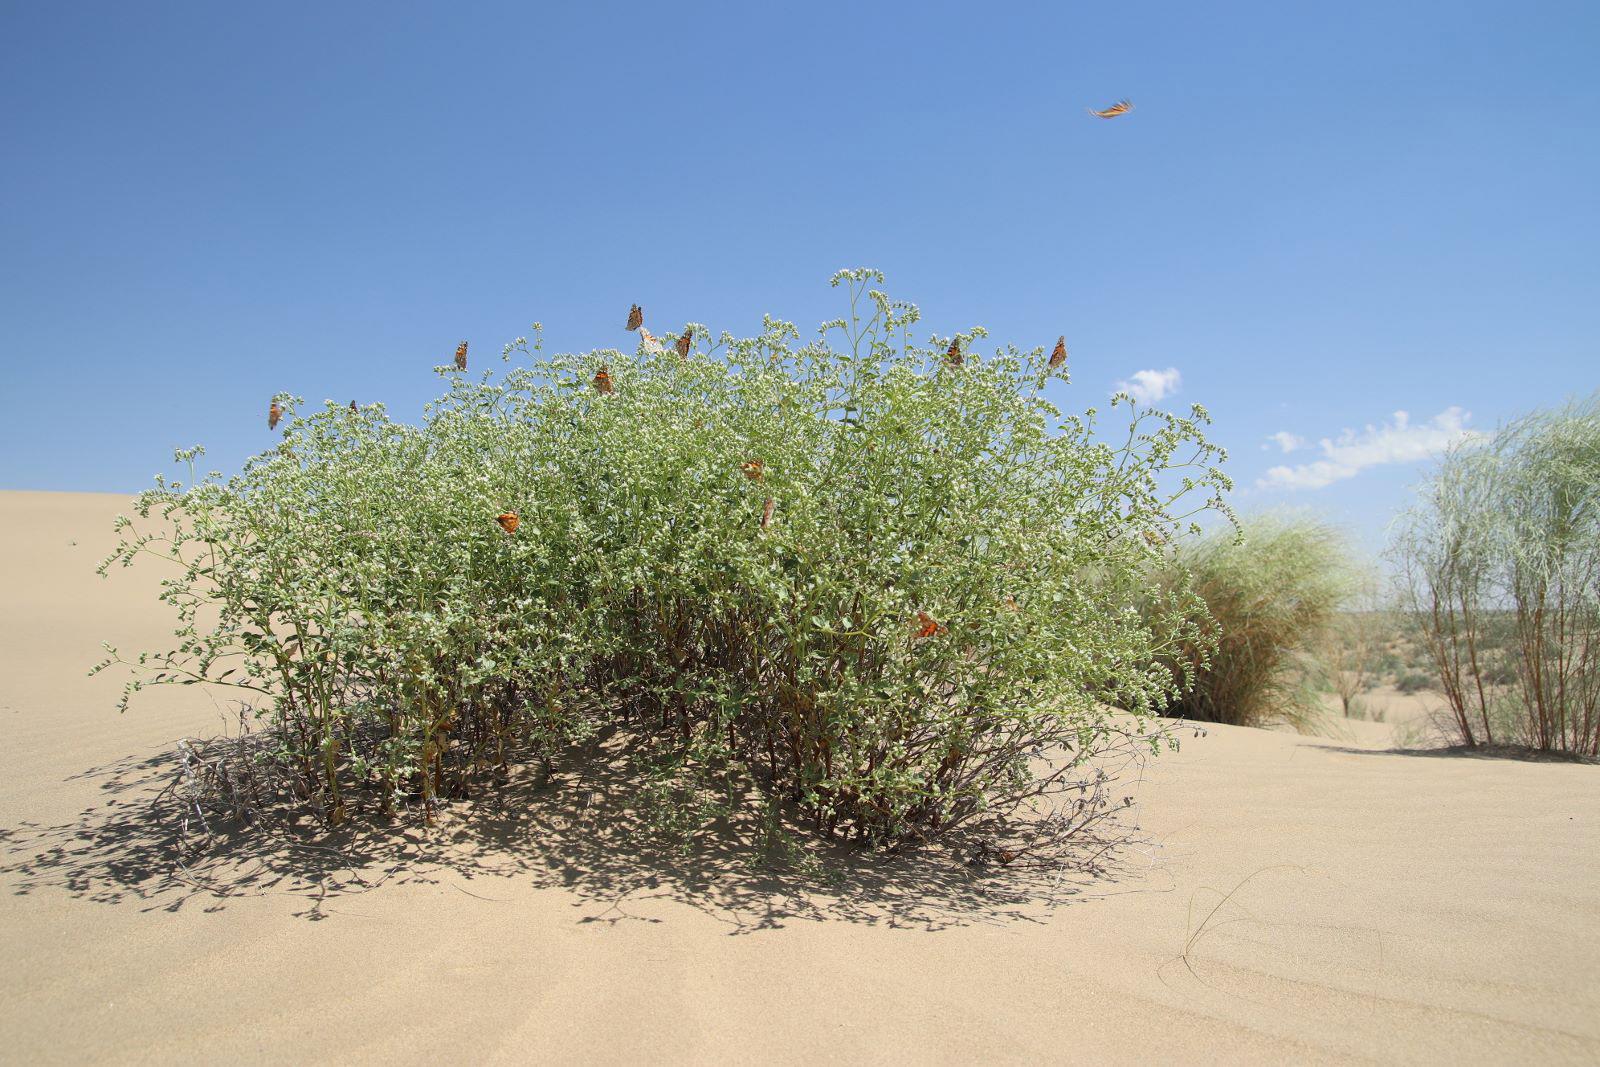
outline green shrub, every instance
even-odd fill
[[[1556,410],[1536,412],[1502,427],[1489,441],[1467,441],[1445,456],[1397,533],[1392,550],[1404,576],[1408,602],[1439,685],[1449,705],[1457,742],[1468,745],[1508,742],[1590,756],[1600,754],[1600,400],[1600,395]]]
[[[1407,671],[1399,676],[1395,684],[1398,691],[1405,694],[1413,694],[1430,689],[1435,685],[1436,681],[1434,676],[1425,672],[1415,671]]]
[[[1038,351],[977,352],[981,330],[912,343],[918,310],[867,289],[877,274],[854,270],[834,278],[849,289],[851,312],[802,345],[793,326],[768,319],[758,337],[715,341],[697,325],[688,357],[654,346],[557,356],[519,339],[505,354],[528,362],[497,377],[439,368],[449,387],[418,428],[391,423],[381,407],[304,409],[292,396],[282,442],[232,478],[160,485],[139,500],[138,517],[165,520],[153,530],[127,522],[124,544],[108,564],[155,552],[179,564],[163,596],[184,614],[176,650],[148,658],[132,686],[208,679],[257,693],[272,766],[331,821],[368,795],[393,813],[496,784],[520,760],[550,760],[601,730],[622,740],[639,773],[640,805],[689,830],[736,806],[792,803],[823,831],[885,842],[921,840],[958,827],[1021,834],[1020,813],[1048,811],[1009,852],[1058,838],[1097,811],[1090,758],[1129,731],[1098,699],[1107,694],[1141,715],[1164,703],[1173,680],[1157,659],[1205,643],[1180,582],[1148,613],[1134,610],[1154,548],[1227,485],[1202,434],[1203,409],[1185,417],[1134,408],[1127,437],[1107,444],[1094,433],[1095,412],[1063,418],[1042,394],[1053,375]],[[496,523],[503,511],[521,518],[514,534]]]
[[[1202,641],[1183,649],[1176,666],[1191,673],[1193,682],[1168,704],[1167,713],[1189,719],[1255,727],[1281,721],[1303,729],[1317,717],[1316,685],[1321,673],[1311,653],[1326,643],[1335,631],[1341,609],[1355,588],[1353,570],[1342,538],[1333,529],[1310,519],[1267,515],[1244,522],[1241,532],[1228,528],[1178,546],[1155,582],[1161,589],[1177,589],[1192,578],[1193,590],[1209,612]]]

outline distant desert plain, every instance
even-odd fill
[[[156,690],[118,714],[119,676],[86,676],[106,640],[129,650],[167,647],[171,616],[156,600],[158,566],[95,575],[126,496],[0,492],[0,957],[0,1059],[9,1062],[605,1062],[1600,1062],[1600,767],[1399,751],[1424,708],[1396,709],[1389,722],[1338,722],[1330,737],[1232,727],[1180,732],[1182,749],[1153,758],[1125,787],[1139,831],[1095,876],[976,872],[935,857],[825,856],[800,871],[771,871],[714,844],[692,857],[653,857],[606,828],[603,783],[570,779],[534,814],[511,807],[357,842],[283,844],[236,833],[218,852],[182,859],[149,798],[172,778],[175,742],[224,729],[226,702],[197,688]]]

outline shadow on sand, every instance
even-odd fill
[[[182,843],[174,806],[154,801],[174,775],[174,757],[165,753],[87,770],[68,780],[95,784],[100,802],[55,826],[26,822],[0,828],[0,883],[19,896],[54,890],[103,904],[136,904],[145,910],[223,909],[243,897],[287,894],[301,917],[321,920],[340,899],[409,883],[447,885],[480,899],[505,901],[505,892],[559,887],[594,906],[580,922],[661,921],[632,915],[626,908],[644,898],[667,899],[699,908],[740,933],[781,926],[790,919],[823,919],[924,929],[1043,920],[1052,906],[1113,891],[1122,849],[1086,845],[1082,863],[1061,868],[975,870],[940,849],[896,855],[825,842],[798,831],[780,860],[774,860],[753,820],[725,822],[677,847],[651,834],[628,804],[634,792],[619,766],[590,761],[545,786],[531,770],[478,799],[451,803],[432,829],[355,818],[346,827],[251,828],[211,821],[212,835],[200,845]]]
[[[1544,750],[1518,745],[1492,744],[1472,746],[1458,745],[1439,747],[1399,748],[1379,749],[1327,744],[1321,744],[1320,748],[1337,753],[1367,756],[1389,756],[1444,759],[1459,759],[1600,765],[1600,760],[1578,754]]]

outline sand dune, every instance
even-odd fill
[[[1342,741],[1221,727],[1152,762],[1130,792],[1149,846],[1127,851],[1100,880],[981,879],[951,866],[858,860],[780,881],[724,849],[682,861],[638,856],[607,824],[605,781],[568,782],[564,799],[409,836],[399,852],[355,843],[344,855],[235,845],[224,866],[186,880],[142,806],[179,735],[214,732],[224,710],[203,692],[158,693],[118,717],[115,681],[85,678],[104,638],[135,648],[163,641],[153,568],[96,578],[92,566],[111,544],[109,521],[126,499],[96,495],[0,493],[0,718],[0,932],[0,1057],[12,1062],[483,1060],[995,1061],[1184,1059],[1244,1061],[1600,1062],[1600,767],[1388,753],[1388,727],[1356,722]]]

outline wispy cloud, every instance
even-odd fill
[[[1128,379],[1117,383],[1117,390],[1127,392],[1137,401],[1142,404],[1152,404],[1177,391],[1181,384],[1181,373],[1175,368],[1170,367],[1164,370],[1145,369],[1136,372]]]
[[[1269,436],[1268,440],[1276,443],[1282,453],[1287,454],[1307,447],[1308,443],[1305,438],[1287,431],[1280,431]],[[1270,446],[1262,445],[1264,450]]]
[[[1369,468],[1382,465],[1413,462],[1435,455],[1461,440],[1482,435],[1465,427],[1471,415],[1458,406],[1451,406],[1423,424],[1412,424],[1406,411],[1396,411],[1389,422],[1379,426],[1368,425],[1361,433],[1347,428],[1336,438],[1322,438],[1319,443],[1321,458],[1304,464],[1274,466],[1256,483],[1259,488],[1296,490],[1321,488],[1338,481],[1349,479]],[[1283,432],[1273,436],[1287,453],[1292,450],[1281,438],[1305,443],[1293,434]]]

